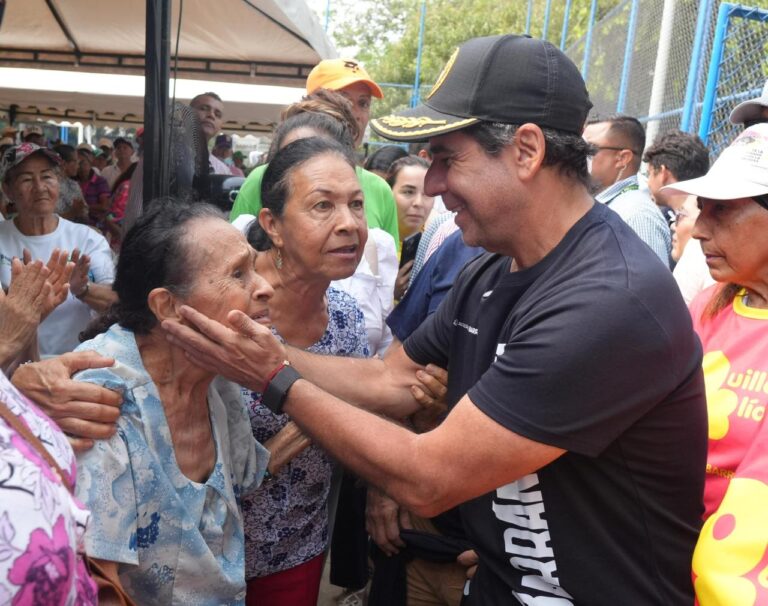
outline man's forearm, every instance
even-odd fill
[[[411,363],[412,369],[402,364],[393,364],[377,358],[352,358],[313,354],[288,346],[287,351],[289,360],[304,377],[322,389],[345,401],[365,409],[399,419],[411,415],[420,408],[412,395],[411,387],[416,383],[415,371],[420,367]]]
[[[393,422],[358,409],[323,391],[307,381],[298,381],[291,389],[284,410],[310,437],[355,474],[383,490],[399,503],[422,516],[434,514],[433,505],[437,488],[430,483],[438,474],[432,472],[419,455],[419,442],[420,436]]]
[[[423,434],[415,434],[392,422],[350,405],[327,393],[305,380],[297,380],[290,389],[283,409],[310,438],[356,474],[384,491],[407,509],[423,517],[431,517],[456,505],[505,485],[546,466],[563,454],[563,449],[516,434],[484,413],[465,395],[436,429]]]

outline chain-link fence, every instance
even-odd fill
[[[729,115],[734,106],[743,100],[759,96],[763,84],[768,77],[768,10],[723,3],[719,8],[712,49],[703,96],[701,116],[698,126],[698,133],[705,140],[713,153],[719,153],[737,134],[740,127],[729,123]]]
[[[768,0],[752,0],[754,7],[744,7],[716,0],[542,0],[528,0],[525,30],[533,36],[545,38],[565,51],[581,70],[594,105],[593,114],[601,116],[619,113],[635,116],[646,124],[648,145],[661,133],[671,129],[679,129],[701,134],[715,156],[735,135],[737,128],[728,122],[728,113],[740,101],[758,95],[768,75]],[[397,85],[386,93],[402,96],[401,108],[408,105],[413,89]],[[713,54],[717,58],[720,52],[719,74],[713,84],[709,76]],[[708,91],[712,97],[711,108],[704,103]]]
[[[716,0],[622,0],[612,3],[584,0],[567,4],[581,16],[588,14],[583,5],[590,4],[588,22],[572,21],[568,27],[579,35],[560,35],[561,47],[582,70],[597,115],[620,113],[636,116],[646,123],[650,145],[659,133],[678,128],[697,133],[708,143],[714,156],[734,137],[738,128],[727,121],[730,110],[738,101],[758,95],[768,75],[768,0],[760,0],[757,7],[744,7]],[[713,55],[718,56],[722,49],[719,76],[709,77]],[[532,3],[533,21],[546,0]],[[559,42],[549,30],[546,38],[555,44]],[[704,102],[708,90],[712,96],[711,107]],[[542,35],[545,31],[537,32],[535,26],[530,33]],[[608,10],[600,15],[600,6]]]

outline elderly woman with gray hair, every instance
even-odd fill
[[[78,343],[78,336],[91,320],[91,311],[104,311],[116,298],[111,286],[114,274],[114,267],[109,246],[103,236],[86,226],[70,222],[56,214],[56,206],[59,199],[59,155],[28,142],[7,149],[0,164],[0,177],[5,193],[18,209],[15,219],[0,223],[0,282],[5,290],[10,286],[12,258],[16,258],[42,261],[49,264],[53,261],[53,255],[61,251],[71,251],[71,260],[75,265],[69,280],[69,295],[41,324],[38,331],[38,343],[41,356],[54,355],[74,350]]]

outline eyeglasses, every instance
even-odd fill
[[[678,222],[682,219],[683,219],[690,216],[686,211],[682,210],[679,210],[674,213],[673,222],[677,223]]]
[[[595,146],[598,152],[604,150],[621,151],[626,150],[630,151],[633,155],[640,155],[635,150],[628,148],[624,147],[608,146]]]

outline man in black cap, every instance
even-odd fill
[[[653,253],[615,213],[589,196],[586,159],[591,147],[580,136],[590,105],[584,82],[569,59],[548,42],[508,35],[469,40],[453,54],[423,106],[372,122],[373,128],[387,137],[406,141],[428,138],[435,158],[424,183],[430,195],[442,195],[469,244],[492,251],[468,263],[439,309],[384,360],[356,360],[314,356],[280,344],[266,328],[233,311],[229,328],[183,306],[183,322],[163,322],[170,339],[185,346],[191,359],[259,392],[275,413],[288,413],[314,441],[352,470],[421,516],[433,516],[459,504],[462,523],[479,556],[478,570],[466,590],[466,604],[637,604],[680,605],[693,603],[690,562],[700,523],[707,432],[700,346],[671,274],[653,260]],[[419,436],[362,408],[401,417],[414,411],[413,372],[422,377],[427,363],[447,366],[449,414],[438,428]]]

